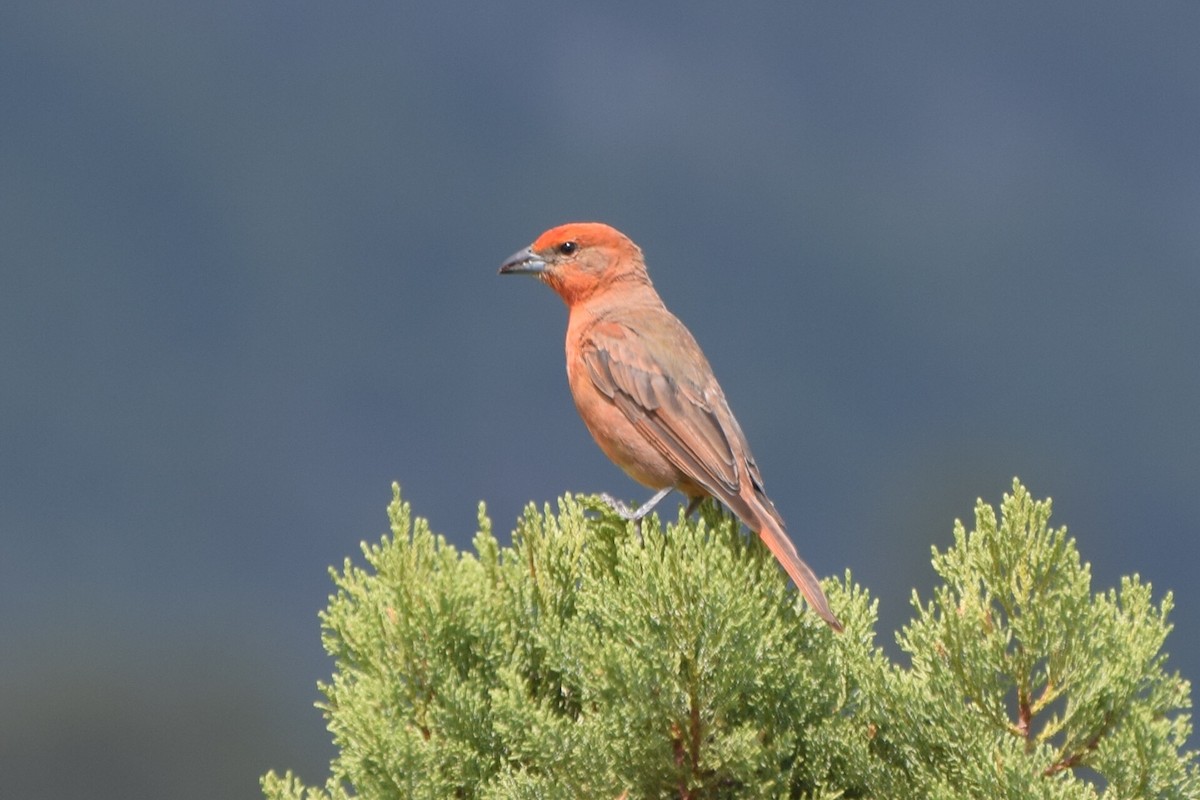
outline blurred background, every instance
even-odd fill
[[[997,504],[1017,474],[1071,531],[1101,591],[1133,572],[1177,598],[1168,668],[1200,678],[1200,591],[1195,584],[1200,513],[1200,7],[1080,4],[689,4],[686,9],[639,3],[143,3],[6,3],[0,13],[0,777],[11,797],[255,797],[264,770],[294,768],[309,782],[323,782],[333,750],[314,700],[332,665],[321,650],[317,615],[332,588],[326,570],[385,532],[391,481],[451,541],[468,546],[484,499],[503,542],[525,503],[551,501],[565,491],[647,496],[602,456],[575,415],[563,371],[564,307],[536,281],[497,277],[499,262],[548,227],[571,219],[609,221],[644,247],[657,288],[706,349],[802,554],[823,576],[851,571],[881,602],[880,644],[891,649],[914,588],[929,597],[929,546],[948,546],[955,517],[970,523],[976,497]]]

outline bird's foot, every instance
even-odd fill
[[[637,513],[642,509],[631,509],[627,504],[607,493],[600,494],[600,500],[610,507],[615,513],[627,522],[632,521],[634,524],[635,532],[639,542],[642,541],[641,521],[642,517]]]
[[[668,494],[672,491],[673,487],[666,487],[658,492],[645,503],[636,509],[632,509],[622,501],[606,493],[600,495],[600,499],[625,520],[639,522],[644,517]]]
[[[632,509],[624,502],[607,493],[600,494],[600,500],[608,506],[619,516],[627,521],[636,521],[639,519],[636,515],[636,509]]]
[[[618,515],[625,520],[633,522],[638,539],[642,540],[642,520],[674,487],[666,487],[658,492],[645,503],[636,509],[632,509],[622,501],[606,493],[600,495],[600,499],[606,504]]]

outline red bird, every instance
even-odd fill
[[[551,287],[570,309],[565,346],[569,384],[579,414],[604,453],[638,482],[659,492],[634,512],[605,497],[626,519],[640,519],[674,488],[691,498],[689,510],[707,495],[717,498],[759,535],[818,614],[837,632],[843,627],[831,610],[814,573],[800,558],[786,532],[784,522],[763,489],[762,479],[746,440],[703,353],[686,327],[667,309],[651,283],[640,248],[616,229],[600,223],[570,223],[546,231],[529,247],[513,255],[500,267],[500,274],[532,274]]]

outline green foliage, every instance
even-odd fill
[[[956,524],[954,547],[932,559],[944,583],[924,605],[914,596],[915,619],[896,637],[912,666],[895,665],[874,645],[875,603],[849,577],[825,587],[847,630],[838,636],[804,608],[759,540],[706,504],[700,518],[662,527],[656,517],[645,520],[640,535],[593,498],[563,498],[556,512],[528,507],[508,549],[499,545],[481,506],[473,553],[459,553],[412,513],[394,486],[391,536],[364,548],[367,568],[346,561],[323,619],[325,645],[336,662],[332,682],[319,687],[339,755],[324,788],[307,788],[290,773],[263,777],[264,793],[274,800],[365,798],[796,798],[800,797],[951,798],[1199,798],[1196,754],[1183,749],[1190,731],[1188,682],[1162,671],[1170,594],[1154,607],[1148,585],[1130,577],[1115,591],[1092,594],[1089,571],[1063,529],[1049,529],[1050,502],[1035,502],[1016,481],[1000,512],[978,502],[974,532]]]

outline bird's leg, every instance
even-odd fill
[[[669,485],[658,492],[646,502],[636,509],[632,510],[623,502],[606,493],[600,496],[601,500],[611,507],[619,516],[628,521],[633,521],[640,524],[640,520],[645,516],[668,494],[675,488]]]
[[[685,518],[690,517],[699,507],[705,498],[704,494],[699,496],[691,497],[685,511]]]
[[[607,504],[619,515],[625,520],[634,522],[636,533],[639,541],[642,541],[641,521],[664,497],[672,491],[674,487],[668,486],[658,492],[642,505],[636,509],[632,510],[623,502],[606,493],[601,495],[601,500]]]

